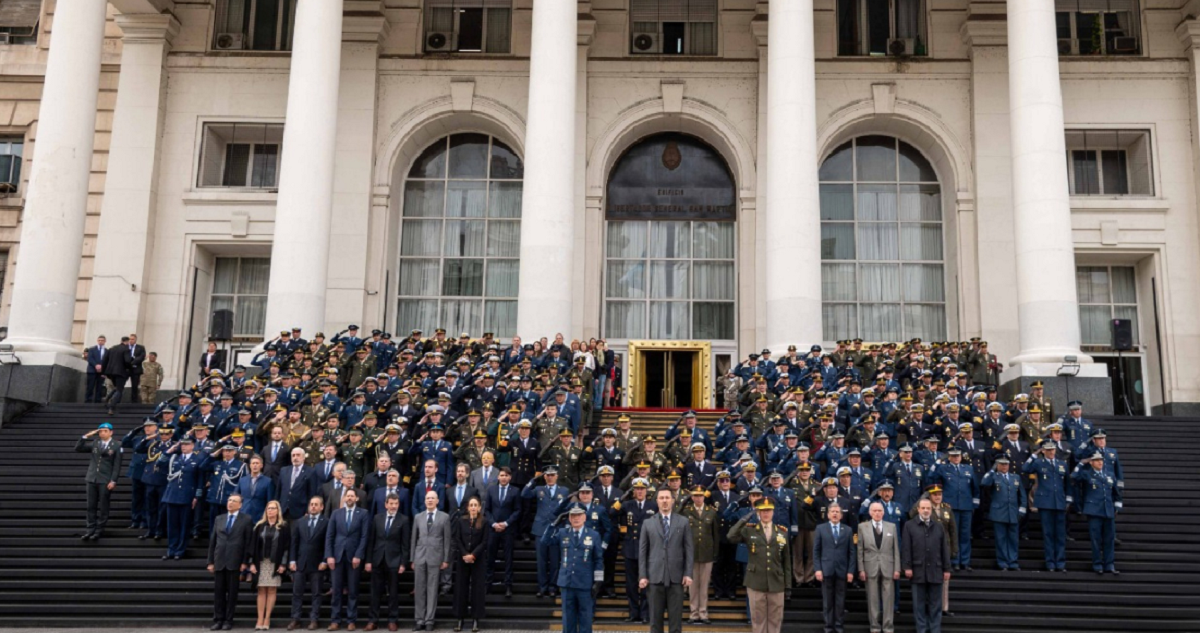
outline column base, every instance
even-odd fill
[[[36,352],[17,353],[22,363],[10,362],[9,358],[0,358],[0,414],[0,424],[5,424],[34,407],[52,402],[82,402],[86,384],[86,366],[80,357],[66,358],[64,363],[42,362],[26,362],[34,360],[46,361]]]
[[[1152,407],[1151,411],[1151,415],[1158,416],[1181,417],[1200,417],[1200,402],[1170,402]]]
[[[1065,368],[1062,362],[1043,363],[1033,362],[1024,362],[1009,366],[1003,373],[999,390],[1000,400],[1008,401],[1018,393],[1028,393],[1034,380],[1043,382],[1045,394],[1054,402],[1055,416],[1065,413],[1067,401],[1078,400],[1083,401],[1085,414],[1113,415],[1113,403],[1112,380],[1107,374],[1107,367],[1103,364],[1087,362],[1078,365],[1078,373],[1072,368]],[[1076,375],[1059,375],[1061,371],[1067,373]]]

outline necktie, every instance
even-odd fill
[[[668,535],[669,533],[670,519],[669,515],[663,515],[663,521],[662,519],[664,536]]]
[[[295,485],[299,475],[300,475],[301,469],[299,468],[294,468],[293,471],[289,488],[290,491]]]
[[[230,533],[233,525],[236,515],[230,514],[228,517],[226,529],[226,533]]]
[[[460,484],[457,488],[456,498],[457,500],[457,504],[461,506],[463,493],[463,486]]]
[[[346,513],[347,518],[346,523],[347,530],[349,530],[353,519],[354,512],[353,508],[349,508]]]
[[[279,448],[279,443],[275,442],[273,445],[271,460],[272,462],[276,461],[277,456]]]
[[[433,523],[434,519],[434,515],[432,512],[428,512],[430,513],[427,513],[427,528],[432,528]]]
[[[877,534],[881,534],[882,530],[881,526],[877,521],[874,525],[874,529],[876,533]]]
[[[506,490],[506,486],[504,486],[499,488],[499,499],[501,504],[504,502]]]
[[[387,534],[390,532],[390,526],[393,520],[393,516],[389,514],[385,523],[385,528],[384,533]]]
[[[325,477],[329,479],[331,473],[332,463],[328,462],[326,462],[325,473]]]
[[[840,536],[840,526],[836,524],[833,526],[833,530],[835,542]]]
[[[310,519],[309,526],[310,524],[310,532],[315,531],[315,527],[317,522],[317,518],[314,514]]]
[[[390,496],[396,494],[394,488],[388,488],[385,497]]]

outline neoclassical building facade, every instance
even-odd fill
[[[649,342],[705,343],[700,363],[718,372],[755,351],[857,338],[869,341],[986,339],[1005,365],[1004,382],[1017,391],[1037,377],[1100,398],[1097,410],[1180,413],[1200,411],[1200,230],[1197,220],[1200,10],[1196,0],[237,0],[49,0],[0,4],[0,35],[0,149],[17,168],[0,202],[0,246],[7,248],[1,319],[21,365],[75,367],[81,346],[135,331],[164,364],[169,388],[193,381],[200,351],[214,335],[214,312],[230,311],[234,356],[293,326],[331,335],[352,323],[402,334],[413,328],[523,336],[603,337],[622,355]],[[1132,344],[1113,347],[1113,319],[1130,322]]]

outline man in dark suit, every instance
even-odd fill
[[[134,403],[140,403],[139,396],[140,380],[143,373],[143,364],[146,359],[146,351],[144,346],[137,344],[137,334],[131,334],[124,354],[130,380],[131,390],[131,401]]]
[[[263,447],[261,453],[264,463],[263,474],[276,481],[280,473],[289,463],[291,448],[285,440],[285,433],[282,426],[275,426],[271,431],[270,438]]]
[[[107,397],[105,401],[109,415],[114,415],[116,406],[120,404],[125,384],[129,375],[129,369],[125,358],[128,342],[128,337],[122,337],[121,343],[108,349],[103,367],[103,375],[113,383],[113,390]]]
[[[214,615],[211,630],[231,630],[237,604],[241,572],[246,570],[251,551],[254,532],[253,520],[246,514],[241,512],[242,496],[234,492],[229,498],[226,505],[227,512],[217,517],[209,540],[207,570],[214,575]]]
[[[423,465],[423,475],[417,482],[412,492],[411,516],[415,516],[425,510],[425,494],[429,491],[435,492],[438,497],[438,508],[445,508],[445,492],[444,481],[439,474],[437,464],[434,460],[426,460]]]
[[[493,582],[493,576],[498,550],[503,548],[505,560],[504,578],[503,582],[506,589],[506,597],[512,596],[513,565],[513,549],[521,515],[521,507],[520,492],[516,487],[511,485],[511,472],[509,468],[501,467],[497,476],[498,483],[489,487],[484,502],[484,511],[492,520],[491,528],[493,533],[488,554],[487,576],[489,584]]]
[[[339,464],[336,468],[334,477],[321,487],[321,494],[324,500],[326,517],[331,515],[341,508],[343,496],[347,490],[354,489],[365,504],[366,496],[364,492],[356,486],[356,477],[355,472]]]
[[[400,511],[402,504],[398,495],[390,495],[384,501],[384,512],[374,517],[368,538],[366,571],[371,574],[371,597],[370,620],[364,630],[374,631],[380,616],[379,606],[386,587],[388,597],[388,631],[398,631],[399,606],[398,578],[405,570],[405,563],[410,559],[411,529],[409,519]]]
[[[400,484],[400,473],[394,468],[388,471],[386,483],[376,488],[371,497],[371,501],[368,508],[372,516],[385,512],[387,496],[396,495],[401,502],[400,513],[410,517],[411,508],[410,497],[408,489]]]
[[[108,520],[111,494],[120,475],[121,445],[112,438],[113,428],[110,423],[100,423],[98,428],[79,438],[75,447],[75,452],[90,452],[89,464],[85,478],[87,493],[87,520],[86,531],[81,540],[98,540],[103,532]],[[91,439],[98,435],[98,439]]]
[[[650,633],[662,633],[664,605],[668,613],[670,633],[681,633],[684,589],[690,586],[694,552],[689,520],[681,515],[673,515],[675,500],[670,490],[665,488],[658,491],[656,500],[659,512],[657,516],[646,519],[642,526],[639,548],[639,588],[647,591],[651,620]]]
[[[461,510],[464,514],[467,502],[473,497],[482,499],[481,493],[469,484],[469,464],[461,463],[456,466],[455,470],[456,482],[447,485],[443,497],[445,501],[446,512],[452,516]]]
[[[280,502],[285,518],[290,521],[304,516],[310,499],[318,493],[318,485],[314,468],[305,466],[305,458],[306,454],[303,448],[297,447],[291,450],[291,465],[282,469],[279,476],[276,480],[278,488],[276,497]]]
[[[328,630],[335,631],[344,623],[351,630],[356,627],[360,571],[361,564],[366,555],[366,547],[369,528],[368,514],[365,510],[357,508],[358,490],[346,489],[343,499],[344,508],[339,509],[330,516],[330,523],[326,534],[325,557],[332,576],[332,590],[331,623]]]
[[[87,365],[87,379],[85,397],[85,403],[98,403],[104,401],[105,397],[104,373],[104,366],[107,356],[106,337],[100,335],[96,341],[96,345],[85,350],[84,355]]]
[[[368,497],[373,499],[373,494],[376,489],[385,486],[388,472],[391,468],[392,464],[390,456],[385,452],[381,452],[376,459],[376,470],[366,474],[362,482],[362,486]]]
[[[292,573],[293,587],[292,592],[291,621],[287,627],[289,631],[299,628],[302,615],[304,592],[309,591],[311,605],[308,630],[317,629],[323,598],[322,578],[328,566],[324,559],[325,541],[329,522],[323,515],[323,503],[320,497],[314,496],[309,500],[307,513],[301,518],[293,519],[289,569]]]
[[[208,343],[206,352],[202,354],[199,361],[201,378],[207,378],[213,369],[224,371],[226,352],[223,350],[218,350],[215,342]]]
[[[853,529],[846,525],[842,525],[842,508],[836,504],[830,504],[827,511],[828,522],[819,525],[815,531],[813,559],[816,579],[822,583],[823,611],[825,626],[824,633],[841,633],[844,629],[844,612],[845,592],[848,583],[853,581],[856,563]]]
[[[933,633],[941,630],[942,608],[942,584],[950,580],[951,553],[946,531],[933,517],[933,502],[924,496],[917,504],[917,519],[906,521],[903,532],[901,550],[901,564],[906,578],[910,579],[912,585],[915,626],[917,633]]]

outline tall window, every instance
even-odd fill
[[[1137,0],[1055,0],[1059,55],[1135,55],[1140,53],[1140,14]]]
[[[863,136],[839,146],[820,167],[820,192],[823,311],[823,335],[829,341],[858,337],[875,341],[892,341],[918,337],[928,340],[945,340],[946,318],[941,197],[937,176],[929,162],[911,145],[887,136]]]
[[[679,55],[717,55],[717,0],[631,0],[630,7],[631,33],[630,51],[634,54]]]
[[[429,332],[440,326],[452,331],[491,331],[502,337],[513,335],[516,329],[523,166],[521,159],[505,144],[484,134],[455,134],[435,142],[417,158],[406,180],[402,209],[397,330],[419,327]]]
[[[297,0],[217,0],[213,46],[217,50],[291,51]]]
[[[227,309],[233,311],[233,335],[238,338],[261,339],[265,333],[265,318],[270,270],[270,258],[217,257],[215,268],[211,307],[212,311]]]
[[[511,0],[425,0],[425,51],[430,53],[443,52],[466,52],[508,54],[511,48],[511,23],[512,19]]]
[[[17,191],[19,187],[23,155],[24,138],[6,138],[0,137],[0,193],[12,193]]]
[[[1112,339],[1111,322],[1114,318],[1131,320],[1134,346],[1139,345],[1135,268],[1131,266],[1079,266],[1076,274],[1082,342],[1085,345],[1111,348]]]
[[[214,123],[204,125],[200,172],[197,184],[202,187],[223,187],[273,189],[277,187],[284,124],[240,123]]]
[[[1067,130],[1066,137],[1069,182],[1071,195],[1153,195],[1151,162],[1150,137],[1148,131],[1130,130]]]
[[[838,56],[925,56],[928,49],[926,0],[837,0],[837,20]]]

